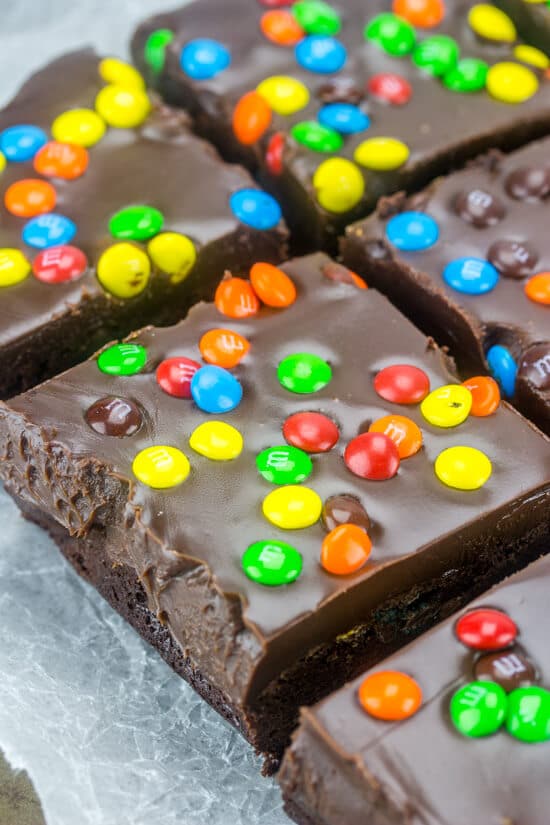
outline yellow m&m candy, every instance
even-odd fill
[[[147,486],[156,489],[167,489],[178,485],[186,479],[190,472],[190,465],[186,456],[178,448],[162,445],[149,447],[143,450],[135,457],[132,467],[133,472],[137,479]]]
[[[22,253],[18,249],[12,248],[0,248],[0,288],[12,286],[24,280],[29,274],[31,270],[30,264]]]
[[[487,3],[480,3],[472,7],[468,15],[468,21],[473,31],[481,38],[488,40],[511,43],[517,39],[517,33],[515,25],[509,16],[499,9]]]
[[[221,461],[233,460],[241,454],[243,447],[243,439],[241,433],[234,427],[224,422],[218,421],[209,421],[198,426],[191,435],[189,442],[192,449],[196,452],[212,460]]]
[[[461,490],[476,490],[482,487],[488,480],[492,473],[492,466],[488,457],[478,449],[465,446],[456,446],[447,449],[440,453],[435,462],[434,468],[437,476],[441,482],[450,487]]]
[[[316,523],[320,517],[322,509],[322,502],[318,494],[309,488],[296,485],[290,485],[274,490],[265,497],[262,508],[265,518],[277,527],[284,529],[300,529],[308,527]]]
[[[289,76],[272,76],[261,82],[258,86],[256,90],[261,96],[276,113],[285,116],[291,115],[306,107],[310,99],[310,95],[309,91],[305,85],[296,79]]]
[[[135,128],[142,124],[149,114],[151,106],[148,96],[144,90],[137,88],[110,84],[102,89],[96,97],[95,106],[97,111],[109,126],[116,128]]]
[[[97,267],[97,277],[104,289],[116,297],[124,299],[135,297],[145,289],[149,280],[151,269],[149,258],[141,249],[129,243],[122,242],[109,247],[100,257]]]
[[[533,71],[525,66],[505,61],[494,65],[489,69],[486,80],[486,87],[491,96],[497,100],[507,103],[521,103],[532,97],[538,90],[539,82]]]
[[[521,44],[514,48],[513,53],[514,57],[521,62],[526,63],[540,69],[545,70],[550,67],[550,59],[540,50],[532,46]]]
[[[107,83],[129,88],[145,89],[145,83],[143,78],[137,70],[127,62],[114,58],[105,58],[99,62],[98,70],[102,79]]]
[[[389,137],[377,137],[365,140],[357,147],[354,154],[354,158],[357,163],[366,168],[376,171],[390,171],[398,168],[405,164],[409,157],[410,151],[406,144],[397,139]]]
[[[432,425],[443,428],[455,427],[462,423],[469,415],[472,404],[472,395],[469,389],[461,385],[451,383],[430,392],[422,402],[420,407],[422,415]]]
[[[313,185],[316,191],[319,204],[328,211],[335,213],[344,213],[354,208],[362,199],[365,188],[365,183],[362,175],[358,168],[349,160],[341,158],[331,158],[321,163],[313,177]]]
[[[148,243],[148,252],[154,265],[160,270],[170,275],[170,279],[173,284],[179,283],[185,279],[195,264],[197,256],[195,246],[187,236],[172,231],[159,234]]]
[[[101,117],[94,110],[81,108],[64,112],[55,119],[51,128],[53,138],[57,141],[63,143],[76,144],[83,147],[89,147],[97,143],[104,135],[106,128],[105,124]]]
[[[0,154],[0,173],[3,171],[7,163],[6,159],[3,153],[1,151]]]

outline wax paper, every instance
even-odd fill
[[[0,747],[13,767],[25,769],[34,784],[48,825],[284,825],[289,821],[282,812],[279,792],[274,782],[260,777],[260,764],[245,741],[192,692],[110,607],[68,567],[46,534],[23,520],[7,495],[0,488]],[[127,57],[127,40],[137,21],[167,6],[156,0],[0,0],[0,104],[4,104],[27,76],[57,54],[91,43],[101,52]],[[8,819],[0,825],[16,825]]]

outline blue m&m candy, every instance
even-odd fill
[[[316,73],[325,74],[337,72],[345,65],[347,58],[346,48],[336,39],[330,36],[312,35],[305,38],[298,43],[295,49],[296,60],[302,68]]]
[[[324,126],[335,130],[344,134],[353,134],[366,130],[370,125],[370,119],[359,107],[353,104],[345,103],[331,103],[322,107],[319,113],[318,118],[319,122]]]
[[[198,407],[205,412],[215,414],[226,413],[236,408],[242,399],[243,391],[241,384],[229,371],[219,366],[209,365],[201,368],[192,376],[190,388],[192,397]]]
[[[487,260],[471,257],[462,257],[451,262],[444,268],[443,279],[448,285],[459,292],[471,295],[481,295],[494,289],[499,279],[498,271]]]
[[[73,238],[77,230],[75,223],[65,216],[53,213],[49,213],[35,217],[28,222],[23,229],[22,234],[22,239],[27,245],[41,250],[60,245],[68,244]]]
[[[509,350],[505,347],[501,345],[494,345],[486,352],[486,358],[491,374],[500,386],[505,397],[510,398],[514,395],[516,378],[518,368],[517,364]]]
[[[214,77],[223,71],[230,65],[231,57],[229,50],[222,44],[212,39],[203,38],[190,41],[182,50],[180,60],[181,67],[188,76],[195,80],[206,80]]]
[[[48,142],[48,138],[45,132],[41,129],[32,125],[17,125],[5,129],[0,135],[0,150],[9,162],[23,162],[31,160],[42,146]]]
[[[439,237],[439,230],[437,222],[431,217],[421,212],[407,211],[390,218],[386,227],[386,235],[389,241],[401,251],[416,251],[428,249],[436,243]]]
[[[258,230],[268,230],[276,227],[282,217],[281,209],[277,201],[270,195],[260,190],[252,189],[243,189],[234,193],[230,199],[230,206],[233,213],[241,222]]]

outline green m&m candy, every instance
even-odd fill
[[[242,567],[247,577],[256,582],[268,586],[278,586],[291,583],[297,579],[302,569],[302,558],[299,552],[292,546],[284,542],[276,540],[262,540],[251,544],[242,556]]]
[[[109,222],[109,229],[112,235],[116,238],[128,240],[143,241],[148,240],[158,233],[162,227],[164,222],[164,217],[162,213],[153,207],[142,205],[137,206],[131,206],[123,209],[113,215]]]
[[[417,45],[412,56],[412,60],[418,67],[435,76],[440,76],[445,74],[451,70],[457,63],[459,56],[459,48],[456,42],[453,38],[443,35],[435,35],[424,40]]]
[[[292,13],[300,26],[307,34],[318,35],[335,35],[340,31],[341,25],[341,20],[338,12],[327,3],[320,0],[299,0],[292,8]]]
[[[299,484],[308,478],[312,471],[312,461],[308,454],[294,446],[285,445],[268,448],[264,450],[257,456],[256,461],[257,468],[262,477],[271,483],[280,485]]]
[[[387,53],[394,56],[402,56],[410,53],[414,48],[416,41],[415,31],[409,23],[396,15],[389,13],[383,13],[373,18],[367,25],[364,32],[365,39],[370,40],[375,43]]]
[[[159,74],[162,70],[164,66],[166,48],[174,37],[174,33],[168,29],[159,29],[152,32],[147,39],[144,49],[144,57],[145,61],[155,74]]]
[[[519,688],[511,692],[508,697],[508,709],[506,721],[506,727],[509,733],[516,738],[525,742],[534,743],[550,740],[550,691],[537,686]]]
[[[133,375],[140,372],[146,364],[147,358],[147,351],[145,347],[139,344],[131,343],[121,343],[112,346],[103,351],[99,356],[97,361],[98,367],[103,373],[118,376],[126,376]]]
[[[453,91],[462,93],[475,92],[485,88],[486,79],[489,68],[488,64],[484,61],[476,58],[463,58],[452,68],[444,75],[443,80],[444,85]]]
[[[315,121],[307,121],[298,123],[292,127],[291,133],[293,138],[299,143],[314,151],[329,153],[334,153],[339,151],[343,144],[343,138],[336,130],[326,127]]]
[[[458,731],[465,736],[474,737],[486,736],[496,732],[504,722],[507,708],[507,696],[503,688],[495,682],[476,681],[469,683],[456,691],[451,700],[450,707],[451,720]]]
[[[298,394],[307,394],[319,391],[329,383],[332,377],[332,371],[330,366],[325,360],[314,354],[308,353],[296,353],[282,360],[278,367],[278,377],[281,384],[285,389]]]

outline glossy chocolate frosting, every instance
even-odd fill
[[[475,678],[475,654],[460,644],[452,631],[457,615],[385,661],[380,669],[397,670],[412,676],[421,686],[424,701],[415,716],[396,724],[373,719],[362,710],[356,694],[364,675],[315,707],[303,710],[301,725],[286,756],[279,777],[289,808],[298,821],[315,825],[463,825],[544,825],[548,822],[550,742],[527,744],[509,736],[504,729],[491,736],[471,740],[459,734],[450,721],[449,702],[454,691]],[[550,582],[550,558],[538,561],[483,596],[468,608],[487,606],[505,611],[518,626],[521,661],[529,663],[525,679],[550,689],[550,657],[545,620]]]
[[[265,177],[285,206],[291,225],[318,245],[326,240],[326,232],[333,233],[374,207],[379,195],[426,184],[434,176],[489,147],[517,145],[548,130],[550,123],[550,87],[541,75],[539,91],[528,101],[513,105],[492,99],[486,91],[469,94],[456,93],[445,87],[441,81],[416,67],[409,55],[394,58],[363,37],[366,24],[379,13],[392,12],[391,0],[353,0],[330,3],[342,17],[342,28],[337,37],[348,51],[347,63],[336,75],[313,73],[298,65],[293,48],[272,44],[260,31],[260,21],[268,6],[256,0],[225,0],[223,7],[215,0],[200,0],[170,13],[160,14],[141,24],[134,37],[132,48],[134,59],[168,101],[188,108],[196,119],[196,125],[228,156],[244,159],[250,166],[259,165]],[[408,162],[397,171],[377,172],[361,168],[367,189],[361,203],[342,215],[325,212],[318,204],[311,177],[321,162],[334,155],[312,151],[292,138],[291,127],[298,122],[316,121],[321,106],[326,100],[326,85],[334,78],[350,79],[353,91],[347,89],[342,99],[356,103],[359,98],[372,123],[366,131],[345,136],[344,145],[338,155],[352,160],[356,147],[367,138],[391,136],[405,142],[411,151]],[[310,91],[309,106],[288,117],[275,114],[268,136],[250,147],[243,147],[235,138],[232,128],[233,109],[242,95],[255,89],[263,79],[286,74],[304,83]],[[511,59],[511,44],[478,39],[466,20],[473,0],[445,0],[446,13],[442,22],[434,28],[416,31],[420,40],[439,34],[453,36],[460,48],[461,57],[478,57],[490,64]],[[193,39],[207,37],[223,43],[231,53],[231,65],[211,80],[194,81],[185,74],[180,65],[181,48]],[[389,105],[367,94],[367,82],[374,74],[397,73],[412,85],[412,98],[404,105]],[[175,36],[167,48],[164,71],[157,77],[144,61],[144,47],[150,33],[158,29],[170,29]],[[269,134],[280,131],[285,135],[284,170],[281,176],[271,175],[264,161]],[[227,21],[239,21],[238,25],[229,25]]]
[[[547,236],[550,213],[550,143],[548,139],[530,145],[507,156],[493,154],[462,171],[436,181],[426,190],[408,201],[400,196],[382,202],[374,216],[349,228],[344,246],[344,256],[350,266],[357,266],[370,276],[372,284],[386,293],[409,316],[440,341],[449,344],[453,355],[459,363],[469,362],[486,369],[485,355],[491,346],[499,344],[509,349],[518,365],[516,400],[521,410],[534,419],[545,431],[550,432],[550,306],[528,299],[524,289],[529,277],[550,270],[550,253]],[[436,219],[440,237],[430,249],[414,252],[398,251],[386,238],[387,221],[400,210],[418,210]],[[494,289],[482,295],[469,295],[451,288],[443,279],[442,274],[448,262],[463,257],[472,257],[490,261],[501,275]]]
[[[146,329],[131,338],[148,349],[147,363],[142,373],[126,377],[105,375],[92,359],[0,408],[1,475],[10,493],[54,517],[74,535],[84,536],[94,527],[103,529],[112,561],[133,567],[149,593],[150,603],[189,656],[199,663],[202,672],[238,703],[256,694],[306,652],[354,628],[390,595],[455,571],[489,529],[503,556],[510,555],[512,544],[542,527],[550,500],[548,441],[504,404],[489,418],[472,418],[453,430],[430,426],[416,405],[404,407],[386,402],[374,392],[373,377],[384,366],[407,362],[425,370],[434,388],[451,382],[444,355],[396,311],[380,294],[323,277],[328,258],[320,253],[284,265],[299,291],[295,304],[281,311],[263,307],[257,315],[239,321],[222,315],[213,304],[198,304],[183,323],[164,330]],[[307,483],[324,501],[334,495],[351,494],[363,505],[371,521],[372,555],[365,567],[351,576],[328,575],[318,564],[325,531],[320,522],[301,530],[280,530],[262,516],[262,500],[275,488],[258,474],[254,459],[263,449],[285,443],[281,431],[287,416],[300,411],[321,411],[337,422],[341,439],[330,452],[313,456],[314,471]],[[164,358],[182,356],[200,361],[198,344],[204,332],[221,326],[248,338],[251,350],[233,371],[245,391],[239,407],[224,416],[209,416],[188,400],[166,395],[157,384],[154,371]],[[354,477],[343,461],[344,446],[372,421],[392,412],[409,415],[423,431],[424,447],[402,463],[395,478],[380,483]],[[303,573],[289,586],[268,588],[246,578],[239,560],[249,545],[263,539],[282,540],[294,545],[303,557]],[[434,460],[441,451],[456,444],[482,449],[493,463],[493,475],[481,490],[470,492],[447,488],[434,474]],[[131,463],[142,448],[162,444],[181,448],[191,462],[191,474],[181,486],[157,491],[135,481]],[[285,356],[302,352],[314,353],[330,362],[334,376],[325,388],[311,395],[292,394],[280,385],[276,367]],[[214,462],[192,451],[188,439],[199,423],[220,418],[238,428],[245,440],[241,456],[229,462]],[[106,397],[125,400],[141,410],[142,424],[132,436],[107,437],[85,421],[91,407]],[[190,643],[191,628],[202,636]],[[222,606],[225,613],[221,625],[216,624]]]

